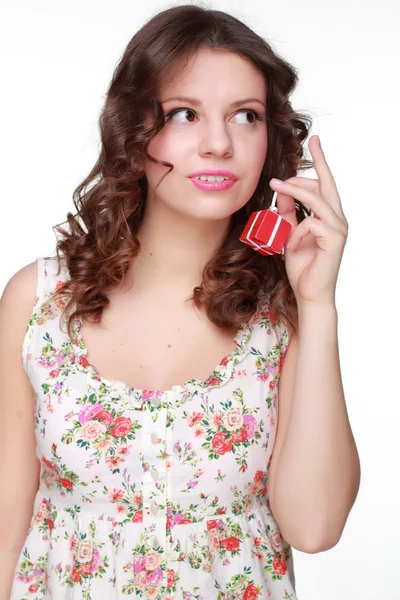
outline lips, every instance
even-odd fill
[[[228,170],[214,169],[208,169],[206,170],[198,171],[194,173],[193,173],[188,177],[190,178],[202,176],[224,176],[229,178],[233,181],[236,181],[238,178],[234,173]]]

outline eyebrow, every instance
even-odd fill
[[[195,98],[191,98],[184,96],[179,96],[175,97],[171,97],[161,102],[164,103],[174,100],[186,102],[190,103],[195,106],[199,106],[202,104],[200,100]],[[266,109],[265,103],[260,100],[256,98],[246,98],[244,99],[235,101],[230,104],[231,107],[236,107],[249,102],[256,102],[260,104]]]

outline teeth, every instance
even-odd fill
[[[203,175],[205,176],[197,176],[193,178],[198,179],[199,179],[203,181],[221,181],[229,179],[229,177],[225,176],[207,176]]]

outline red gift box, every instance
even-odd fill
[[[277,193],[275,191],[270,208],[253,212],[250,217],[239,239],[244,243],[250,246],[262,255],[271,255],[280,253],[290,234],[292,227],[291,223],[277,213],[277,209],[275,205]]]

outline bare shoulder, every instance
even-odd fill
[[[34,304],[36,292],[37,280],[37,262],[33,261],[20,269],[9,279],[2,293],[0,300],[0,316],[1,324],[0,331],[4,332],[11,327],[17,326],[17,335],[21,329],[24,332]],[[21,321],[21,326],[18,328],[18,321]],[[8,323],[11,318],[12,324]]]
[[[8,281],[1,296],[1,304],[15,301],[15,294],[18,294],[18,299],[23,302],[32,300],[32,305],[35,298],[37,279],[37,263],[36,260],[20,268]]]
[[[14,363],[20,359],[20,353],[24,337],[29,320],[32,313],[36,295],[37,283],[37,263],[35,261],[26,265],[16,272],[8,281],[2,293],[0,300],[0,351],[3,362],[5,353]]]

